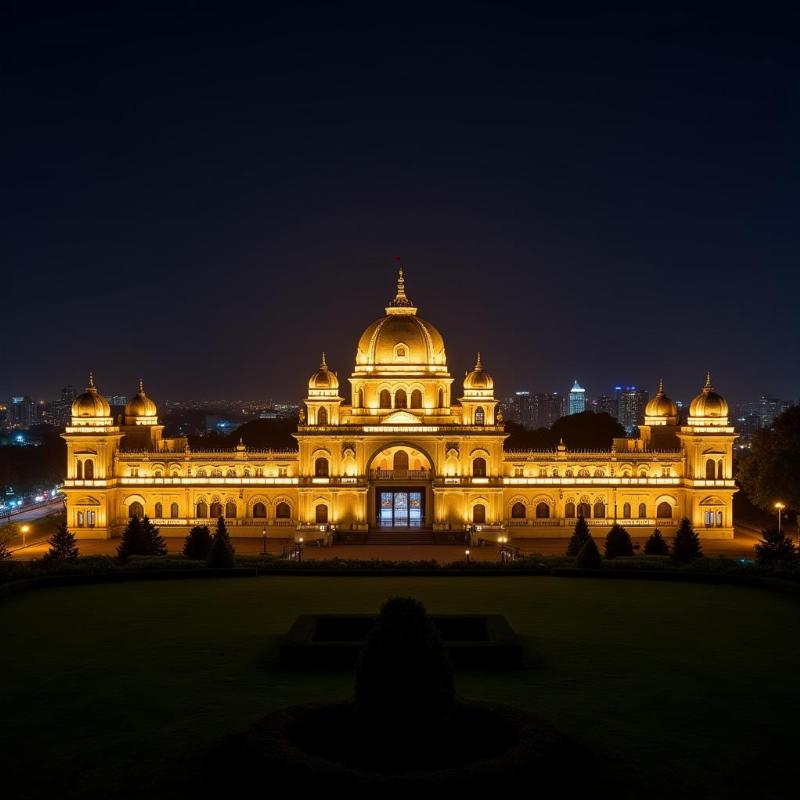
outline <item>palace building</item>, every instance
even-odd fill
[[[347,392],[323,355],[319,368],[311,375],[295,438],[298,447],[288,450],[253,450],[241,443],[232,450],[194,451],[185,438],[164,438],[156,405],[142,386],[117,420],[92,380],[73,403],[71,423],[65,430],[69,465],[65,485],[68,524],[79,538],[107,538],[120,533],[130,515],[147,515],[168,535],[184,535],[190,527],[224,517],[233,536],[305,537],[348,542],[410,541],[462,541],[468,529],[484,538],[569,537],[579,514],[585,516],[596,535],[603,535],[615,520],[642,537],[657,527],[668,536],[686,515],[704,538],[733,538],[732,499],[736,490],[732,470],[733,428],[729,425],[727,402],[714,390],[709,373],[684,422],[661,384],[647,406],[638,438],[620,438],[604,451],[571,451],[562,445],[551,451],[509,450],[492,378],[479,357],[454,392],[442,334],[419,314],[406,293],[402,268],[393,300],[359,338]]]

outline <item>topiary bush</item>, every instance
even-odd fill
[[[208,559],[212,545],[212,536],[207,526],[195,526],[190,531],[185,540],[183,548],[183,554],[186,558],[200,560],[204,561]]]
[[[608,532],[605,543],[605,556],[608,560],[620,557],[633,557],[633,544],[630,536],[626,529],[615,523]]]
[[[589,526],[582,514],[577,519],[572,536],[568,545],[566,555],[573,557],[577,556],[586,542],[591,538]]]
[[[689,519],[684,516],[681,520],[672,545],[672,557],[677,563],[687,564],[703,556],[702,546],[699,537],[693,528]]]
[[[594,539],[590,536],[586,541],[578,554],[576,561],[576,567],[583,569],[592,569],[601,568],[603,565],[602,559]]]
[[[455,700],[452,663],[438,632],[420,602],[412,598],[391,598],[383,606],[372,630],[365,641],[357,666],[354,709],[355,721],[363,746],[375,748],[375,757],[385,763],[386,758],[392,761],[414,760],[436,746],[447,726],[453,712]]]
[[[646,542],[644,548],[644,554],[650,556],[669,556],[669,545],[662,535],[659,529],[655,529]]]

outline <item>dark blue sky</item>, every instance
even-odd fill
[[[3,352],[0,394],[52,395],[66,383],[82,384],[91,366],[102,391],[133,393],[140,373],[154,398],[300,396],[323,348],[343,379],[352,369],[357,338],[393,293],[394,254],[404,257],[410,296],[445,335],[451,370],[459,381],[479,348],[503,395],[519,388],[566,391],[576,376],[595,395],[621,380],[654,387],[663,373],[670,395],[689,400],[710,366],[718,388],[734,400],[767,393],[800,396],[800,279],[797,272],[800,116],[795,18],[752,5],[750,17],[636,10],[579,12],[562,5],[533,14],[528,3],[350,5],[170,3],[171,8],[75,4],[67,12],[11,2],[0,13],[2,198],[0,202],[0,254],[3,266]]]

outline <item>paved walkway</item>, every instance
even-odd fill
[[[338,545],[329,547],[306,546],[304,553],[305,559],[325,559],[329,558],[395,560],[435,560],[441,563],[460,561],[465,557],[465,546],[437,545],[408,546],[370,545]],[[735,538],[729,541],[703,541],[704,554],[713,557],[720,555],[731,557],[752,557],[754,544],[759,540],[758,535],[749,530],[737,528]],[[550,539],[517,539],[512,543],[526,553],[539,553],[543,555],[560,555],[565,553],[568,540],[564,538]],[[106,540],[87,540],[79,542],[81,555],[115,555],[120,539]],[[254,555],[263,552],[263,541],[259,538],[232,538],[237,553]],[[46,542],[39,542],[14,552],[14,558],[27,560],[42,557],[47,550]],[[477,561],[498,561],[498,549],[494,546],[470,547],[470,559]],[[181,553],[184,538],[165,538],[169,553]],[[269,539],[267,543],[267,553],[280,554],[286,540]],[[646,538],[633,538],[634,544],[644,545]]]

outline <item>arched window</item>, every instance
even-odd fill
[[[364,394],[363,389],[358,389],[357,394],[357,408],[363,408],[364,404]]]
[[[723,475],[723,464],[722,460],[720,460],[717,465],[717,479],[722,480],[724,476]]]
[[[161,502],[156,502],[154,509],[154,514],[155,518],[159,519],[163,518],[163,506]]]
[[[402,449],[395,452],[393,459],[393,471],[408,471],[409,467],[409,460],[408,453]]]
[[[601,502],[596,502],[594,506],[593,513],[593,517],[601,519],[605,518],[605,504]]]
[[[716,465],[714,460],[710,458],[706,462],[706,479],[711,480],[715,480],[716,470]]]
[[[418,389],[416,389],[411,392],[410,405],[411,408],[418,409],[422,408],[422,392]]]
[[[86,480],[90,480],[94,479],[94,471],[93,460],[87,459],[84,464],[84,477]]]
[[[264,503],[260,502],[256,502],[253,506],[252,513],[253,518],[266,518],[266,507]]]
[[[280,502],[276,504],[275,515],[277,519],[291,519],[291,509],[288,503],[284,502]]]
[[[223,508],[221,502],[212,502],[210,508],[210,514],[211,518],[217,519],[223,516]]]
[[[590,477],[590,474],[588,469],[580,469],[578,473],[578,477]]]
[[[638,515],[641,520],[647,517],[646,504],[643,502],[638,505]]]
[[[228,501],[225,506],[225,517],[229,519],[236,518],[237,514],[236,504],[232,501]]]
[[[473,506],[473,518],[472,520],[474,524],[486,524],[486,509],[485,505],[479,503]]]
[[[329,463],[327,458],[320,456],[315,461],[315,477],[329,477]]]
[[[235,470],[231,468],[226,471],[226,477],[234,477],[237,475],[236,474]]]
[[[156,477],[163,477],[163,475],[162,470],[158,469],[156,469],[153,474],[155,478]]]
[[[485,421],[485,413],[483,407],[478,407],[475,412],[475,425],[484,425]]]
[[[526,515],[526,510],[525,505],[521,502],[517,502],[513,504],[511,511],[511,517],[514,519],[525,519]]]
[[[577,510],[579,516],[583,516],[586,520],[591,517],[591,506],[587,503],[579,503]]]
[[[96,524],[96,512],[92,510],[88,510],[86,514],[87,520],[87,527],[94,528]]]
[[[85,516],[83,511],[78,511],[76,515],[77,527],[81,528],[85,526]]]
[[[574,502],[567,502],[565,505],[565,518],[575,518],[576,514],[576,508]]]
[[[473,466],[472,471],[473,477],[486,477],[487,471],[486,460],[482,457],[476,457],[473,461]]]
[[[605,477],[604,471],[601,469],[596,469],[594,472],[594,477],[599,478]]]
[[[631,504],[626,502],[623,506],[623,519],[631,519]]]
[[[316,505],[315,512],[315,520],[316,524],[327,524],[328,520],[328,509],[327,505],[321,503]]]
[[[171,518],[175,519],[179,517],[179,507],[177,502],[172,502],[170,508],[170,514]]]
[[[391,395],[388,389],[383,389],[385,390],[381,390],[379,397],[379,402],[380,408],[391,408]]]
[[[656,515],[658,519],[672,519],[672,508],[671,504],[665,501],[663,501],[657,505]]]
[[[128,512],[130,518],[134,517],[143,518],[144,514],[144,510],[142,504],[137,501],[133,501],[129,506]]]
[[[77,460],[76,465],[76,479],[80,480],[83,479],[83,463],[81,460]]]
[[[208,505],[202,501],[197,503],[196,508],[196,518],[208,518]]]
[[[328,415],[326,409],[323,407],[319,407],[317,414],[317,425],[328,425]]]
[[[546,502],[542,501],[537,504],[536,509],[536,519],[545,519],[550,517],[550,507]]]
[[[395,408],[407,408],[407,395],[404,389],[398,389],[395,394]]]
[[[444,391],[441,387],[438,391],[438,408],[444,408],[445,403],[444,400]]]

